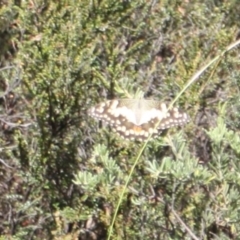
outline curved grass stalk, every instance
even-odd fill
[[[201,68],[198,72],[197,71],[184,87],[178,94],[170,104],[168,107],[169,110],[174,104],[187,89],[203,74],[205,70],[209,68],[212,64],[219,60],[220,61],[223,56],[229,51],[236,47],[240,44],[240,40],[237,41],[231,44],[220,54],[213,59],[207,64]],[[117,215],[119,209],[121,204],[128,185],[133,173],[135,168],[139,161],[141,156],[151,137],[151,135],[150,135],[143,145],[139,152],[133,165],[130,171],[129,175],[125,184],[123,188],[118,202],[116,207],[112,221],[110,227],[109,226],[108,236],[107,240],[110,240],[111,237],[113,232],[113,226],[115,222]],[[157,125],[157,127],[160,123],[160,120]]]

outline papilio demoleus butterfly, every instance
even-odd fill
[[[145,140],[152,134],[153,137],[157,137],[163,130],[175,126],[183,125],[189,121],[189,118],[187,114],[180,111],[176,108],[173,108],[169,110],[166,104],[159,101],[142,99],[121,99],[119,100],[110,100],[101,103],[91,108],[88,112],[91,116],[99,120],[101,120],[112,126],[113,130],[120,134],[123,138],[134,140]]]

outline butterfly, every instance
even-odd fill
[[[166,104],[162,102],[154,100],[138,99],[115,99],[100,103],[93,107],[88,110],[89,115],[110,125],[114,131],[124,138],[132,140],[145,140],[151,135],[154,137],[156,137],[165,129],[176,126],[183,125],[189,122],[189,118],[187,114],[178,110],[178,108],[173,108],[168,110],[168,108]]]

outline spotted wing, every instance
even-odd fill
[[[159,135],[163,129],[166,129],[175,126],[182,125],[189,121],[189,119],[186,113],[181,113],[176,107],[168,111],[166,104],[158,101],[149,100],[125,99],[119,100],[112,100],[101,103],[93,107],[89,110],[89,114],[96,119],[101,120],[112,126],[113,130],[120,134],[122,137],[133,140],[133,139],[144,140],[148,138],[152,134],[153,138]]]

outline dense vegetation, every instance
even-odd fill
[[[240,205],[240,113],[240,81],[238,44],[240,17],[240,5],[238,1],[210,0],[177,1],[101,0],[68,0],[51,1],[37,0],[33,1],[1,1],[0,23],[1,63],[0,88],[1,125],[0,172],[0,239],[195,239],[240,239],[239,209]],[[145,98],[171,102],[195,75],[190,85],[174,103],[190,115],[192,121],[183,128],[173,128],[163,133],[159,138],[149,141],[143,150],[143,143],[124,140],[89,117],[86,111],[92,106],[107,99],[134,97],[142,92]],[[212,64],[202,71],[200,76],[195,74],[213,60]],[[226,48],[236,41],[235,47]]]

